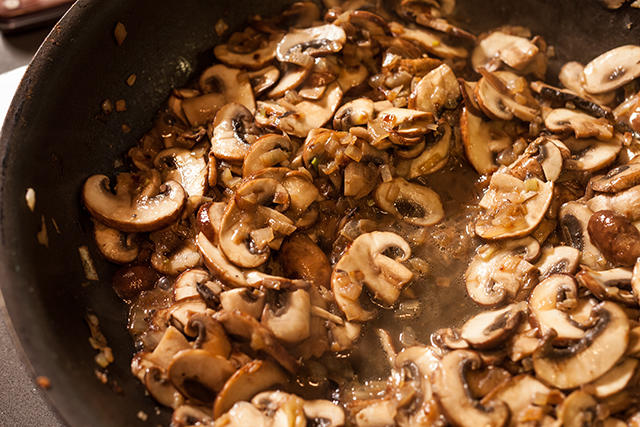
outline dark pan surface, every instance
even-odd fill
[[[144,396],[143,387],[130,374],[129,363],[133,348],[126,330],[126,308],[111,291],[109,278],[114,268],[99,260],[91,239],[88,216],[82,211],[78,193],[84,179],[91,174],[112,171],[115,156],[122,156],[151,125],[155,110],[160,107],[171,88],[185,84],[192,74],[212,62],[211,47],[218,41],[212,28],[220,16],[233,28],[238,28],[247,14],[278,12],[287,0],[269,1],[241,0],[171,0],[99,1],[79,0],[48,37],[27,72],[5,122],[1,137],[0,284],[8,312],[22,347],[37,375],[49,376],[53,386],[47,393],[64,420],[75,426],[117,426],[166,424],[167,413],[156,415],[153,400]],[[528,26],[556,47],[559,63],[574,59],[585,62],[613,46],[640,41],[640,27],[626,25],[640,22],[640,11],[626,8],[613,14],[602,9],[594,0],[533,1],[459,0],[460,19],[476,32],[507,23]],[[89,308],[97,314],[117,360],[110,368],[110,377],[123,390],[118,394],[95,379],[94,351],[87,341],[89,334],[83,318]],[[85,280],[76,248],[87,244],[95,258],[101,280],[82,287]],[[127,100],[127,112],[101,116],[100,105],[105,98]],[[121,47],[115,45],[112,32],[117,21],[124,22],[129,35]],[[35,238],[43,214],[47,221],[49,249],[38,244]],[[37,195],[36,214],[29,212],[24,201],[25,188],[34,187]],[[143,410],[151,417],[145,424],[136,418],[137,411]],[[124,82],[132,72],[138,76],[133,88]],[[51,217],[59,224],[61,235],[53,231]],[[126,135],[120,128],[124,122],[133,130]]]

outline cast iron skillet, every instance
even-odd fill
[[[130,356],[134,350],[125,329],[127,308],[112,292],[109,279],[114,267],[100,260],[91,239],[89,219],[80,204],[79,189],[88,175],[113,171],[115,157],[122,156],[151,125],[154,112],[161,106],[171,88],[184,85],[192,75],[212,62],[211,47],[218,42],[212,27],[222,16],[232,29],[239,28],[247,14],[280,12],[287,0],[165,0],[103,1],[79,0],[50,34],[29,67],[9,111],[1,134],[0,283],[9,318],[35,374],[49,377],[53,386],[47,393],[52,405],[67,423],[74,426],[115,426],[167,424],[168,412],[155,413],[155,405],[129,370]],[[474,32],[509,23],[527,26],[554,45],[559,59],[550,69],[550,78],[557,75],[558,65],[568,60],[587,61],[607,49],[640,40],[640,28],[630,24],[640,22],[640,11],[626,7],[614,13],[605,10],[595,1],[551,0],[458,0],[458,15]],[[88,309],[96,313],[117,360],[109,369],[110,384],[114,380],[122,391],[116,394],[110,385],[100,384],[95,377],[94,351],[89,345],[84,317]],[[101,280],[86,286],[77,248],[87,244],[95,258]],[[102,100],[127,99],[127,112],[105,116],[99,112]],[[129,33],[122,47],[115,46],[112,29],[117,21],[123,22]],[[35,239],[43,214],[48,227],[49,248],[39,245]],[[36,214],[29,212],[24,201],[25,189],[33,186],[37,195]],[[151,418],[144,424],[135,417],[143,409]],[[132,72],[138,76],[133,88],[124,82]],[[54,218],[62,234],[55,233],[50,219]],[[123,122],[133,129],[126,135],[121,130]]]

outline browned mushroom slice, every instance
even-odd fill
[[[270,88],[277,82],[280,76],[280,72],[278,68],[272,65],[265,67],[265,68],[254,71],[248,72],[248,76],[252,87],[254,95],[257,97]]]
[[[444,42],[442,37],[434,32],[425,29],[411,28],[405,27],[396,22],[390,22],[390,28],[395,36],[415,43],[426,51],[440,58],[460,58],[465,59],[468,55],[468,51],[462,47],[451,46]]]
[[[202,150],[190,150],[174,147],[162,151],[157,154],[154,160],[154,166],[161,171],[164,180],[172,180],[180,183],[189,197],[194,196],[203,196],[206,189],[207,183],[207,167]]]
[[[480,237],[487,239],[499,239],[524,236],[530,233],[542,220],[551,202],[553,194],[553,182],[543,182],[535,178],[531,178],[526,181],[522,181],[510,175],[502,173],[496,173],[491,177],[490,186],[478,205],[486,210],[476,221],[475,230]]]
[[[404,285],[413,278],[413,273],[401,263],[409,258],[411,250],[407,242],[395,233],[375,231],[358,236],[336,265],[332,274],[332,290],[337,303],[349,321],[354,320],[363,321],[369,319],[374,314],[363,309],[358,302],[364,283],[375,298],[387,305],[391,305],[396,302]],[[390,248],[398,248],[403,254],[397,258],[393,259],[383,253]]]
[[[562,403],[559,408],[558,415],[558,420],[563,426],[570,427],[577,427],[595,424],[597,419],[597,401],[589,394],[581,390],[576,390],[568,396]]]
[[[475,99],[483,112],[488,116],[494,119],[501,120],[511,120],[514,116],[522,120],[529,121],[535,120],[538,115],[538,107],[528,91],[525,79],[513,73],[503,71],[492,73],[485,70],[480,70],[483,76],[477,83],[474,90]]]
[[[297,1],[291,5],[285,10],[282,12],[281,16],[284,20],[283,24],[296,28],[313,26],[314,22],[320,20],[321,12],[317,4],[311,1]]]
[[[213,403],[217,392],[221,390],[226,381],[235,371],[234,365],[229,361],[223,357],[214,355],[205,350],[195,349],[179,351],[173,358],[168,370],[168,374],[169,378],[175,387],[182,393],[197,402],[205,404],[209,403]]]
[[[595,137],[600,140],[610,140],[613,136],[613,127],[606,119],[593,117],[585,113],[564,108],[559,108],[553,110],[546,115],[545,120],[545,125],[551,132],[573,132],[577,138],[582,138]]]
[[[279,61],[284,62],[288,62],[303,66],[309,66],[313,64],[313,57],[325,55],[331,53],[339,52],[342,48],[346,40],[346,35],[344,31],[341,27],[330,24],[318,26],[303,29],[295,29],[286,34],[278,44],[276,51],[276,55]]]
[[[230,68],[222,64],[218,64],[204,70],[199,79],[199,85],[201,90],[204,94],[215,93],[223,94],[227,103],[235,102],[245,106],[249,110],[253,113],[255,110],[255,103],[253,91],[247,73],[239,69]]]
[[[222,324],[228,334],[242,337],[248,340],[251,347],[254,351],[262,351],[274,358],[277,362],[289,372],[294,373],[297,369],[297,365],[296,361],[279,342],[269,329],[268,329],[254,318],[247,314],[237,311],[228,312],[223,310],[215,313],[213,318]]]
[[[596,95],[588,93],[583,86],[583,74],[584,66],[578,62],[572,61],[564,64],[561,68],[558,77],[563,86],[589,101],[590,100],[600,105],[609,105],[615,100],[615,90]]]
[[[600,269],[606,266],[606,261],[602,254],[592,242],[588,230],[588,223],[593,213],[588,207],[581,203],[573,201],[563,204],[559,212],[559,223],[561,232],[565,242],[570,246],[581,251],[580,262],[593,268]]]
[[[286,375],[274,363],[267,360],[255,360],[243,366],[232,375],[227,381],[215,400],[213,411],[214,418],[218,418],[232,407],[237,402],[249,400],[256,394],[272,387],[278,384],[286,384],[287,380]]]
[[[551,389],[530,375],[522,374],[509,379],[496,387],[483,399],[483,402],[495,400],[504,402],[509,407],[510,415],[510,425],[515,426],[520,424],[522,419],[527,419],[527,411],[537,407],[536,402],[545,401],[551,393]]]
[[[553,386],[562,389],[574,388],[590,382],[599,377],[613,367],[624,353],[628,344],[629,321],[623,310],[614,303],[606,301],[599,304],[593,308],[591,314],[594,320],[594,325],[586,331],[584,337],[565,348],[559,348],[552,346],[550,340],[533,355],[533,366],[538,378]]]
[[[196,244],[203,258],[205,264],[209,270],[224,282],[238,287],[249,286],[242,271],[228,260],[221,250],[208,239],[203,233],[199,233],[196,239]]]
[[[138,257],[139,251],[139,246],[136,240],[136,234],[131,234],[127,235],[114,228],[107,227],[98,221],[94,221],[94,237],[101,254],[109,261],[120,264],[126,264],[132,262]]]
[[[576,274],[576,278],[580,284],[588,289],[598,298],[602,300],[610,300],[632,306],[636,306],[637,302],[631,290],[632,273],[629,269],[619,268],[597,271],[584,266],[582,270]]]
[[[179,183],[170,180],[161,185],[159,177],[151,178],[148,185],[137,189],[130,174],[118,174],[115,194],[111,191],[108,177],[104,175],[94,175],[87,179],[83,187],[82,195],[85,206],[94,217],[104,224],[124,232],[151,231],[165,227],[179,217],[185,202],[186,196],[185,191]]]
[[[498,166],[495,157],[498,152],[508,149],[512,146],[512,138],[504,131],[505,123],[496,121],[486,122],[480,117],[473,114],[465,107],[463,110],[460,121],[461,134],[467,158],[476,171],[481,174],[489,174],[497,170]]]
[[[293,149],[290,139],[286,136],[273,134],[269,134],[261,137],[252,144],[247,154],[243,163],[243,178],[267,168],[278,166],[287,166]]]
[[[288,292],[281,294],[277,294],[277,300],[266,304],[263,311],[261,321],[279,339],[288,343],[294,343],[299,342],[309,337],[311,320],[311,304],[309,295],[304,289],[299,289],[292,292]]]
[[[341,89],[345,93],[351,89],[356,87],[363,83],[367,78],[369,74],[366,67],[360,64],[352,66],[343,66],[340,71],[337,81]]]
[[[310,67],[302,67],[294,65],[290,65],[284,72],[277,84],[267,93],[267,97],[272,98],[278,98],[284,96],[286,92],[294,89],[301,85],[308,76],[311,69]]]
[[[161,404],[171,408],[175,408],[182,404],[184,400],[183,396],[176,388],[169,379],[165,371],[154,366],[152,366],[144,370],[144,374],[142,381],[146,389],[153,398]]]
[[[573,274],[577,269],[580,257],[580,250],[569,246],[557,246],[544,248],[540,257],[536,265],[539,269],[541,278],[545,278],[553,274]]]
[[[279,254],[279,258],[285,273],[289,277],[293,277],[302,279],[310,282],[315,286],[323,287],[328,289],[330,287],[331,273],[331,267],[327,257],[317,244],[312,241],[306,234],[296,233],[286,239],[280,249]]]
[[[194,406],[185,404],[175,408],[175,409],[172,415],[171,422],[172,427],[192,427],[195,425],[212,425],[213,421],[211,408],[207,408],[200,406]]]
[[[452,129],[447,123],[441,123],[437,132],[434,136],[435,141],[428,144],[421,152],[418,156],[412,159],[398,162],[396,173],[409,179],[413,179],[436,172],[445,166],[448,160],[452,144]]]
[[[441,362],[441,368],[436,373],[433,381],[434,391],[448,419],[460,426],[475,426],[479,425],[497,427],[503,427],[509,418],[509,409],[501,400],[491,400],[482,404],[472,398],[469,394],[466,376],[468,372],[480,369],[482,362],[477,353],[466,350],[455,350],[445,355]]]
[[[174,301],[178,301],[189,298],[194,297],[199,295],[197,287],[210,279],[210,274],[202,268],[192,268],[184,272],[177,277],[173,286],[173,295]]]
[[[259,319],[262,314],[265,302],[265,294],[262,290],[243,287],[221,292],[219,296],[221,305],[223,309],[230,312],[236,310],[247,314],[257,319]]]
[[[608,141],[603,141],[593,138],[577,139],[572,137],[564,139],[564,144],[571,150],[572,154],[570,158],[566,160],[565,167],[570,170],[595,171],[607,166],[613,162],[616,158],[621,149],[622,145],[618,138],[614,138]]]
[[[533,43],[526,38],[508,34],[500,31],[495,31],[478,43],[472,54],[471,60],[473,68],[478,72],[482,67],[492,71],[498,69],[501,62],[517,70],[521,70],[531,63],[539,52],[539,48]]]
[[[638,365],[638,360],[633,358],[625,358],[605,374],[590,384],[590,389],[592,389],[595,396],[601,398],[605,398],[623,390],[631,380],[635,373]]]
[[[327,400],[312,400],[303,402],[303,410],[309,424],[314,425],[325,425],[328,427],[339,427],[345,425],[345,417],[344,410],[338,405]]]
[[[374,113],[374,102],[368,98],[358,98],[342,105],[336,112],[333,119],[333,127],[338,130],[343,130],[347,131],[354,126],[366,125],[369,121],[373,119]]]
[[[597,117],[601,117],[609,119],[613,119],[613,115],[610,108],[603,106],[596,102],[582,97],[570,90],[557,88],[540,81],[535,81],[530,84],[531,89],[540,95],[544,99],[552,102],[554,106],[563,106],[568,103],[575,105],[578,108]]]
[[[396,108],[394,107],[381,111],[376,118],[384,129],[391,133],[395,133],[402,137],[418,137],[423,135],[433,129],[433,114],[421,111],[404,108]]]
[[[204,313],[194,313],[190,315],[184,330],[186,334],[194,338],[193,347],[196,349],[200,349],[228,360],[231,350],[231,344],[221,325],[212,318],[213,311],[208,311]]]
[[[259,69],[275,58],[277,45],[282,37],[282,33],[275,32],[270,34],[258,33],[254,30],[250,28],[243,33],[236,33],[230,37],[230,43],[217,45],[214,49],[214,53],[217,59],[226,64],[235,67],[244,67],[252,69]]]
[[[459,335],[473,347],[480,349],[492,348],[502,343],[514,333],[527,311],[527,307],[525,302],[519,302],[521,303],[511,304],[501,309],[483,312],[469,319],[462,327]]]
[[[150,259],[151,264],[159,273],[170,275],[176,275],[188,269],[201,264],[201,258],[195,245],[192,240],[183,238],[177,235],[171,227],[153,232],[149,236],[150,240],[154,243],[154,251]]]
[[[601,193],[588,200],[587,206],[593,211],[609,210],[625,217],[629,221],[634,222],[640,220],[640,185],[638,185],[614,194]]]
[[[260,130],[255,125],[253,116],[249,110],[240,104],[234,103],[230,103],[221,108],[216,115],[215,119],[209,128],[209,134],[211,142],[211,152],[217,158],[237,162],[243,161],[251,145],[256,141],[260,134]]]
[[[182,109],[186,118],[191,126],[203,126],[210,122],[215,116],[218,110],[227,103],[227,99],[223,94],[217,93],[211,93],[187,98],[182,101]]]
[[[563,274],[553,274],[538,284],[533,290],[529,299],[529,306],[535,322],[541,333],[545,336],[554,330],[556,340],[575,340],[584,337],[585,333],[584,329],[570,317],[571,309],[576,308],[578,295],[577,287],[575,281],[571,276]]]
[[[377,183],[378,170],[375,166],[358,162],[350,162],[344,169],[344,179],[343,192],[345,196],[359,199],[368,195],[375,187]]]
[[[444,210],[438,194],[429,188],[421,185],[410,183],[402,178],[394,178],[393,180],[380,184],[376,190],[375,195],[375,199],[378,206],[385,211],[405,221],[415,225],[424,226],[434,225],[444,217]]]
[[[598,177],[592,180],[590,184],[592,189],[599,192],[604,192],[613,193],[625,190],[636,185],[640,184],[640,162],[634,162],[632,163],[624,164],[611,169],[603,176]]]
[[[583,86],[586,91],[593,94],[600,94],[620,87],[640,76],[640,46],[632,45],[625,45],[610,50],[595,58],[590,63],[586,65],[583,71]]]
[[[590,219],[588,225],[588,231],[592,241],[605,257],[609,261],[616,266],[633,266],[640,255],[640,231],[624,216],[609,210],[601,210],[593,214]]]
[[[408,108],[429,112],[433,114],[437,114],[441,108],[455,108],[460,97],[460,88],[453,70],[447,64],[443,64],[423,76],[414,87],[409,100]]]
[[[495,305],[508,298],[514,299],[529,291],[534,284],[537,277],[537,269],[528,261],[532,261],[539,255],[539,243],[530,236],[522,239],[507,241],[501,243],[481,246],[469,265],[465,273],[465,279],[467,292],[474,301],[482,305]]]

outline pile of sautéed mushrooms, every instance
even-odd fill
[[[131,306],[129,328],[138,349],[131,369],[157,402],[173,409],[172,426],[441,426],[529,426],[640,425],[638,359],[640,355],[640,163],[636,158],[640,128],[640,46],[621,46],[601,54],[585,65],[570,61],[560,69],[561,88],[544,82],[549,52],[546,41],[523,27],[507,26],[474,36],[448,19],[454,0],[400,0],[388,10],[369,0],[325,1],[325,6],[299,1],[274,18],[255,18],[214,49],[215,62],[190,86],[173,91],[150,131],[128,152],[132,168],[114,177],[94,175],[83,186],[83,203],[94,219],[96,244],[107,260],[123,265],[112,280],[116,293]],[[468,306],[457,319],[445,315],[453,306],[427,297],[445,288]],[[434,325],[414,324],[428,333],[396,333],[395,324],[408,325],[422,312],[431,312]],[[368,378],[352,366],[357,352],[370,366]]]

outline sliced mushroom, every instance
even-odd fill
[[[428,73],[420,79],[413,89],[408,104],[409,108],[436,114],[443,108],[455,108],[461,95],[460,88],[453,70],[447,64],[443,64]]]
[[[529,307],[541,334],[546,337],[553,329],[556,340],[574,340],[581,339],[585,334],[584,329],[570,317],[571,310],[577,306],[578,291],[575,281],[571,276],[563,274],[553,274],[539,283],[533,290],[529,299]]]
[[[152,397],[162,405],[172,408],[176,408],[183,403],[183,395],[176,389],[167,376],[165,371],[153,366],[152,366],[143,371],[145,372],[142,381],[146,389]]]
[[[479,248],[477,253],[472,260],[465,273],[465,279],[467,292],[474,301],[482,305],[495,305],[506,299],[518,299],[522,294],[526,294],[533,286],[537,277],[537,269],[528,261],[532,261],[539,255],[539,245],[536,240],[530,237],[509,241],[499,244],[485,245]]]
[[[288,343],[295,343],[303,340],[309,337],[310,332],[311,314],[311,306],[309,294],[304,289],[299,289],[292,292],[284,294],[276,301],[267,303],[264,308],[261,321],[279,339]]]
[[[201,425],[213,424],[213,419],[211,415],[211,409],[209,408],[199,407],[185,404],[175,408],[170,422],[173,427],[191,427]]]
[[[561,425],[569,427],[578,427],[595,424],[597,417],[597,401],[590,395],[584,391],[580,390],[576,390],[568,396],[562,403],[559,408],[558,418]]]
[[[336,112],[333,119],[333,127],[336,129],[348,131],[351,127],[365,125],[374,117],[374,102],[368,98],[358,98],[342,105]]]
[[[482,361],[476,352],[465,350],[456,350],[446,354],[442,359],[440,368],[435,374],[433,383],[435,392],[444,411],[449,419],[456,424],[462,426],[474,426],[478,425],[500,427],[505,425],[509,416],[509,409],[501,400],[492,400],[482,404],[470,396],[466,378],[467,372],[480,369]]]
[[[411,251],[407,242],[396,234],[389,232],[375,232],[363,234],[356,238],[337,264],[332,274],[332,290],[337,303],[340,308],[345,314],[348,320],[365,320],[370,319],[373,313],[365,311],[358,303],[363,283],[373,294],[374,298],[388,305],[394,304],[398,298],[403,286],[412,279],[413,273],[401,263],[409,258]],[[394,247],[399,249],[403,254],[394,260],[383,253],[387,250]]]
[[[348,65],[341,68],[338,77],[337,81],[341,89],[345,93],[352,89],[357,87],[363,83],[367,78],[369,74],[366,67],[361,64],[356,64],[358,65],[348,66]]]
[[[282,33],[276,32],[269,34],[259,33],[252,29],[248,29],[243,33],[237,33],[232,36],[229,43],[217,45],[214,49],[214,53],[217,59],[226,64],[235,67],[246,67],[250,69],[259,69],[275,58],[277,46],[282,37]]]
[[[522,318],[526,315],[527,309],[526,303],[522,302],[521,303],[511,304],[501,309],[483,312],[469,319],[462,327],[460,333],[461,337],[465,340],[472,346],[479,349],[493,348],[502,343],[511,336],[519,325]]]
[[[238,401],[225,413],[221,413],[216,420],[216,424],[222,425],[226,427],[242,427],[246,426],[267,427],[271,425],[272,419],[271,419],[252,404],[246,401]]]
[[[586,65],[583,71],[583,86],[586,91],[593,94],[599,94],[619,88],[633,80],[640,75],[640,46],[632,45],[625,45],[610,50],[595,58],[590,63]]]
[[[588,230],[591,240],[602,253],[608,261],[617,266],[633,266],[640,255],[640,231],[625,217],[609,210],[602,210],[594,213],[591,217],[588,224]]]
[[[253,89],[253,94],[257,97],[270,88],[277,82],[280,76],[280,72],[278,68],[272,65],[270,65],[264,68],[254,71],[248,72],[248,76]]]
[[[490,401],[495,400],[504,402],[509,407],[510,417],[510,425],[515,426],[520,425],[527,416],[526,411],[534,408],[536,401],[545,400],[551,394],[551,389],[530,375],[522,374],[511,378],[499,385],[486,396],[482,401]]]
[[[537,376],[548,384],[561,389],[570,389],[590,382],[599,377],[613,367],[624,353],[628,344],[629,321],[623,310],[613,302],[605,301],[594,307],[591,314],[595,320],[594,325],[586,331],[584,337],[565,348],[556,348],[551,345],[551,340],[547,340],[546,344],[533,354],[533,366]]]
[[[600,140],[610,140],[613,136],[613,127],[606,119],[594,117],[585,113],[579,111],[562,108],[558,108],[549,112],[544,119],[545,125],[551,132],[573,132],[576,138],[582,138],[595,137]]]
[[[381,127],[391,134],[395,134],[401,138],[395,138],[401,140],[404,138],[408,139],[414,137],[419,137],[432,130],[433,118],[433,114],[421,111],[404,108],[398,108],[394,107],[381,111],[378,115],[376,119],[380,123]]]
[[[611,109],[596,102],[582,97],[570,90],[557,88],[539,81],[535,81],[530,84],[530,87],[544,99],[551,102],[553,106],[562,107],[569,103],[582,110],[597,117],[602,117],[608,119],[613,119],[613,115]]]
[[[109,178],[104,175],[94,175],[87,179],[83,187],[83,201],[91,215],[106,225],[125,232],[141,232],[157,230],[166,226],[179,217],[185,202],[186,196],[185,192],[180,184],[174,181],[168,181],[161,185],[159,183],[159,178],[138,191],[134,190],[134,185],[129,174],[119,174],[115,190],[115,194],[110,191]]]
[[[394,402],[387,400],[379,400],[369,404],[358,412],[355,417],[357,427],[372,427],[394,425],[397,412],[397,408]]]
[[[232,363],[223,357],[214,355],[205,350],[198,349],[182,350],[174,356],[168,370],[168,376],[172,383],[181,393],[198,402],[206,404],[214,401],[217,392],[221,390],[227,379],[234,373],[235,369]]]
[[[402,176],[405,176],[403,169],[407,169],[406,174],[406,178],[413,179],[436,172],[445,166],[448,160],[452,145],[452,127],[445,123],[440,124],[437,134],[434,135],[435,141],[428,143],[418,156],[410,160],[402,161],[398,162],[397,168],[397,173]],[[397,152],[400,157],[400,151]]]
[[[131,234],[127,235],[114,228],[107,227],[98,221],[94,221],[94,237],[101,254],[109,261],[119,264],[126,264],[132,262],[138,257],[139,251],[139,246],[136,240],[136,234]]]
[[[226,104],[227,104],[227,100],[223,93],[209,93],[203,95],[195,96],[183,99],[181,105],[184,115],[188,122],[192,126],[204,126],[214,118],[218,110]]]
[[[638,185],[614,194],[599,194],[588,200],[587,205],[591,210],[595,212],[603,210],[609,210],[614,212],[619,215],[624,216],[629,221],[634,222],[640,220],[640,185]]]
[[[201,264],[201,257],[196,247],[190,238],[186,238],[178,234],[171,228],[152,232],[149,237],[151,241],[155,243],[155,249],[150,259],[151,264],[159,273],[170,275],[176,275],[186,270]]]
[[[327,257],[321,249],[307,235],[295,233],[284,241],[279,252],[279,259],[283,267],[285,274],[289,277],[302,279],[311,283],[316,287],[329,288],[331,279],[331,266]]]
[[[226,382],[215,400],[213,408],[213,415],[216,419],[233,407],[236,402],[245,401],[250,399],[258,393],[279,384],[286,384],[287,380],[286,376],[278,366],[267,360],[255,360],[243,366],[232,375]]]
[[[268,134],[261,137],[252,144],[243,162],[243,176],[246,177],[267,168],[279,166],[287,166],[293,149],[290,139],[286,136],[273,134]]]
[[[258,289],[244,288],[244,287],[225,291],[220,294],[220,302],[223,309],[227,311],[232,311],[237,310],[247,314],[257,319],[259,319],[263,311],[265,300],[265,296],[264,292]]]
[[[385,211],[411,224],[422,226],[428,226],[438,223],[444,216],[444,211],[438,194],[429,188],[421,185],[410,183],[402,178],[394,178],[393,180],[380,184],[376,190],[375,197],[376,204]]]
[[[615,268],[607,270],[596,271],[584,265],[582,270],[575,275],[580,284],[588,289],[597,297],[602,300],[610,300],[632,306],[638,304],[631,290],[632,271],[624,268]]]
[[[160,368],[165,371],[167,370],[172,360],[174,355],[183,350],[187,350],[192,347],[185,337],[179,330],[172,326],[168,326],[158,344],[152,353],[148,354],[148,359]]]
[[[255,105],[254,96],[248,76],[245,72],[239,69],[230,68],[224,65],[218,64],[206,69],[201,75],[199,79],[199,84],[200,88],[203,93],[219,93],[223,95],[227,103],[235,102],[244,106],[253,113],[255,110]]]
[[[480,41],[474,50],[471,58],[472,66],[477,72],[484,67],[490,71],[498,69],[501,62],[517,70],[521,70],[531,63],[539,52],[539,48],[533,43],[526,38],[504,33],[500,31],[496,31]]]
[[[234,286],[248,286],[244,273],[237,267],[228,260],[221,250],[208,239],[203,233],[199,233],[196,239],[196,244],[203,258],[205,264],[209,270],[224,282],[228,283]]]
[[[530,122],[535,120],[538,115],[538,108],[530,94],[525,79],[512,73],[503,71],[492,73],[482,70],[482,77],[475,86],[474,95],[480,109],[488,116],[493,119],[502,120],[511,120],[515,117]]]
[[[495,156],[498,152],[508,149],[512,146],[512,138],[504,131],[505,123],[496,121],[486,122],[480,117],[471,113],[466,106],[463,110],[460,121],[460,127],[464,146],[467,158],[476,171],[481,174],[489,174],[497,170],[498,166]]]
[[[630,381],[634,375],[639,362],[638,359],[630,358],[624,359],[602,376],[590,384],[592,388],[594,395],[599,398],[604,398],[612,395],[624,389]]]
[[[566,63],[562,66],[558,76],[561,83],[568,89],[586,99],[591,100],[601,105],[610,105],[614,100],[616,95],[614,90],[596,95],[588,93],[583,86],[583,74],[584,66],[580,63],[573,61],[571,61]]]
[[[580,251],[574,247],[566,246],[556,246],[544,248],[539,260],[536,264],[540,272],[540,277],[545,278],[553,274],[573,274],[577,269],[580,256]]]
[[[289,91],[295,89],[303,83],[310,73],[311,67],[301,67],[293,64],[286,68],[286,69],[276,85],[267,93],[267,98],[278,98],[284,96]]]
[[[173,293],[174,301],[178,301],[189,298],[194,297],[199,295],[197,286],[209,280],[210,276],[208,272],[200,268],[194,268],[185,271],[176,278],[173,287]]]
[[[221,108],[217,113],[213,122],[209,128],[209,134],[211,142],[211,152],[217,158],[237,162],[243,161],[249,150],[251,145],[257,140],[260,134],[259,130],[255,125],[253,116],[250,111],[240,104],[234,103],[230,103]]]
[[[581,203],[572,201],[563,204],[559,212],[559,223],[563,238],[566,243],[572,247],[580,251],[580,262],[593,268],[599,269],[606,266],[606,261],[596,246],[592,242],[588,230],[588,223],[593,213],[588,207]]]
[[[570,150],[572,154],[570,158],[565,161],[565,167],[570,170],[594,171],[599,170],[614,162],[622,146],[622,145],[617,137],[607,141],[603,141],[593,138],[578,139],[571,137],[563,140],[563,142]]]
[[[553,194],[553,182],[543,182],[535,177],[524,181],[504,173],[494,173],[491,178],[489,188],[478,205],[486,210],[476,221],[475,230],[480,237],[487,239],[499,239],[517,237],[527,235],[540,223],[550,205]]]
[[[451,46],[444,42],[442,37],[434,32],[424,29],[414,29],[402,26],[396,22],[391,22],[390,27],[395,37],[396,36],[414,43],[421,47],[429,53],[442,58],[459,58],[463,59],[468,56],[468,52],[464,47]]]
[[[164,180],[172,180],[180,183],[189,197],[194,196],[203,196],[207,185],[207,166],[203,154],[195,150],[194,151],[178,148],[170,148],[162,151],[154,158],[154,166],[161,171]]]
[[[604,175],[593,179],[590,184],[593,190],[600,192],[614,193],[625,190],[636,185],[640,184],[640,162],[628,163],[630,164],[621,165],[611,169]]]
[[[304,29],[295,29],[284,36],[278,44],[276,51],[276,55],[279,61],[284,62],[288,62],[303,66],[310,66],[313,62],[313,57],[339,52],[342,48],[346,40],[346,35],[344,31],[341,27],[330,24],[312,27]]]
[[[339,406],[327,400],[312,400],[303,402],[303,410],[309,424],[314,425],[320,425],[328,427],[339,427],[345,425],[345,415],[343,409]]]

